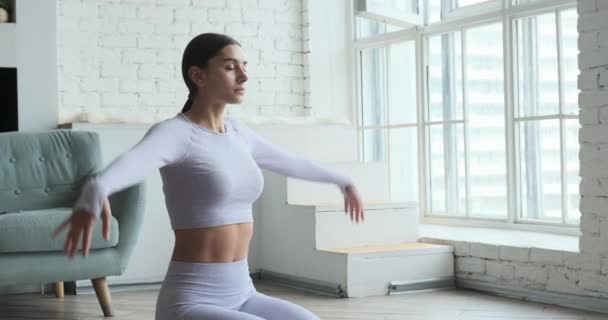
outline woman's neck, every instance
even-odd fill
[[[193,103],[191,108],[183,114],[186,116],[193,122],[215,132],[224,133],[225,129],[224,124],[224,118],[225,104],[206,104],[201,101],[196,101],[196,99]]]

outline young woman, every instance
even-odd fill
[[[176,116],[153,125],[140,142],[115,160],[85,185],[70,218],[56,230],[71,226],[65,245],[65,255],[74,256],[81,242],[83,255],[87,255],[90,245],[91,230],[99,215],[108,216],[109,208],[106,198],[111,194],[143,180],[153,170],[160,169],[167,208],[175,235],[175,245],[171,261],[158,297],[156,315],[157,320],[180,319],[279,319],[283,320],[318,319],[315,315],[300,306],[256,292],[249,274],[247,256],[253,231],[252,204],[261,194],[263,186],[262,168],[297,178],[335,184],[343,191],[345,212],[358,222],[364,220],[361,200],[350,179],[330,171],[300,157],[278,149],[255,133],[243,123],[223,115],[227,104],[241,103],[244,94],[247,77],[245,56],[238,42],[226,35],[207,33],[195,37],[186,47],[182,62],[182,74],[190,93],[182,112]]]

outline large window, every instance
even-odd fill
[[[358,98],[360,109],[359,123],[364,161],[386,161],[390,169],[391,196],[397,200],[412,199],[414,194],[425,216],[433,219],[478,221],[573,226],[579,224],[578,128],[576,2],[541,0],[431,0],[421,3],[426,26],[414,30],[419,36],[411,41],[411,34],[384,22],[377,24],[374,33],[359,20],[357,37],[365,45],[355,45],[358,59]],[[393,35],[375,43],[374,36],[392,31]]]

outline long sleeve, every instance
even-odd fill
[[[187,152],[191,143],[188,131],[181,130],[168,120],[152,125],[141,141],[124,153],[86,182],[77,201],[74,206],[74,210],[82,210],[93,214],[97,217],[101,216],[101,211],[104,199],[111,194],[141,182],[154,170],[180,160]]]
[[[231,120],[237,123],[239,130],[244,136],[250,146],[253,157],[259,167],[281,174],[291,177],[318,182],[323,182],[337,184],[343,193],[347,186],[351,185],[352,181],[349,177],[341,175],[294,154],[278,148],[268,141],[257,134],[251,129],[244,124],[235,120]]]

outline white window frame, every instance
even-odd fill
[[[515,126],[514,113],[514,75],[513,25],[515,19],[563,10],[576,8],[577,0],[540,0],[525,4],[511,5],[512,0],[491,0],[487,2],[454,9],[445,20],[428,25],[418,30],[406,30],[387,33],[362,39],[354,39],[355,85],[357,112],[355,118],[360,139],[363,132],[360,116],[361,112],[359,56],[361,50],[372,47],[387,46],[394,43],[410,40],[416,40],[417,104],[419,187],[419,205],[421,222],[426,223],[458,226],[498,228],[576,235],[580,235],[579,225],[534,221],[517,221],[516,216],[517,197],[515,186],[517,177],[514,148],[514,130]],[[452,31],[461,31],[461,41],[465,42],[465,30],[473,27],[486,25],[493,23],[501,23],[503,35],[503,57],[505,113],[505,126],[507,177],[507,219],[490,219],[475,217],[441,216],[433,216],[426,214],[429,208],[427,158],[427,119],[426,115],[428,91],[426,69],[428,62],[427,37]],[[559,95],[563,95],[562,71],[559,67]],[[555,117],[562,122],[567,119],[579,117],[561,115],[562,106],[560,103],[560,115]],[[560,127],[562,150],[561,155],[563,159],[564,130]],[[564,169],[562,160],[562,190],[564,187]],[[393,126],[384,125],[377,128],[388,129]],[[562,202],[567,195],[562,193]]]

